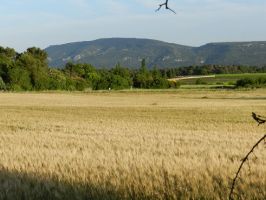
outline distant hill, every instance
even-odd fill
[[[257,66],[266,65],[266,42],[241,42],[219,43],[211,43],[198,47],[193,47],[147,39],[123,38],[110,38],[108,39],[100,39],[92,41],[77,42],[59,45],[54,45],[45,49],[49,56],[49,65],[55,67],[63,67],[67,62],[82,63],[89,63],[99,68],[110,68],[119,63],[123,66],[134,68],[137,68],[140,64],[141,59],[145,58],[149,67],[157,66],[159,68],[184,66],[193,65],[213,64],[230,65],[255,65]]]

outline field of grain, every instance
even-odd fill
[[[265,126],[259,126],[251,119],[251,111],[266,115],[266,89],[243,91],[183,90],[160,92],[147,92],[65,93],[0,93],[0,199],[70,199],[154,199],[158,200],[173,199],[227,199],[231,183],[241,159],[250,148],[265,132]],[[236,185],[236,199],[266,199],[266,147],[262,145],[254,153],[248,163],[244,168]]]
[[[240,74],[217,74],[213,77],[209,76],[204,76],[197,78],[190,78],[186,79],[184,76],[182,80],[179,80],[179,82],[183,85],[193,85],[197,84],[197,81],[201,83],[212,85],[219,85],[217,86],[224,85],[234,85],[237,81],[237,80],[245,78],[250,78],[254,79],[259,78],[264,78],[266,77],[266,73],[242,73]],[[196,77],[198,76],[193,76]]]

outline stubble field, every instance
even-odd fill
[[[227,199],[232,180],[239,165],[241,159],[250,148],[265,132],[265,126],[258,127],[251,117],[251,112],[256,112],[262,115],[266,115],[266,90],[239,91],[183,90],[161,92],[143,92],[69,93],[0,93],[0,199],[124,199]],[[243,170],[236,186],[236,199],[266,199],[266,152],[265,145],[261,145],[255,152]]]

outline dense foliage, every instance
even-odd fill
[[[17,91],[30,90],[84,90],[90,88],[95,90],[106,89],[126,89],[134,87],[137,88],[169,88],[173,87],[175,88],[179,86],[179,84],[170,82],[164,77],[164,79],[158,69],[148,70],[146,66],[145,60],[142,60],[141,67],[139,70],[132,70],[122,67],[118,64],[112,69],[97,69],[89,64],[79,64],[67,63],[63,69],[48,68],[47,57],[47,53],[39,48],[30,48],[25,52],[20,54],[16,52],[13,49],[0,47],[0,90],[13,90]]]
[[[80,91],[88,89],[99,90],[113,89],[117,90],[122,89],[137,88],[154,89],[177,88],[180,86],[180,82],[171,82],[166,79],[179,76],[192,75],[224,74],[243,73],[266,72],[266,67],[225,66],[212,65],[202,66],[194,66],[177,68],[161,69],[154,68],[152,69],[148,69],[144,58],[141,62],[141,65],[139,69],[130,69],[123,67],[118,64],[113,69],[97,69],[93,66],[89,64],[78,64],[68,63],[61,69],[49,68],[47,61],[47,53],[39,48],[33,47],[20,54],[13,49],[0,47],[0,90],[28,91],[29,90],[80,90]],[[265,80],[261,78],[257,80],[249,79],[251,80],[244,79],[237,82],[237,87],[240,87],[265,85]]]
[[[265,87],[266,85],[266,79],[265,77],[251,78],[246,77],[246,78],[241,79],[236,82],[236,87],[254,88]]]

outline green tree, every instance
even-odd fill
[[[3,81],[6,83],[10,82],[9,76],[8,74],[8,70],[14,66],[14,64],[16,57],[17,54],[16,54],[15,50],[10,48],[6,48],[0,47],[0,76],[1,76]]]
[[[46,52],[45,51],[40,49],[41,48],[32,47],[30,48],[28,48],[26,52],[26,53],[31,55],[36,59],[40,61],[44,66],[45,67],[47,67],[47,60],[48,56]]]
[[[113,89],[123,89],[130,88],[132,85],[133,84],[131,76],[129,70],[126,68],[121,67],[120,64],[117,64],[111,71],[111,82],[110,87]]]
[[[151,88],[157,89],[161,89],[168,88],[170,87],[169,82],[167,79],[163,78],[160,72],[157,68],[153,68],[152,73],[151,71],[152,75],[152,81]]]
[[[100,69],[102,70],[98,70],[99,79],[95,80],[95,81],[93,85],[93,89],[97,90],[101,90],[110,88],[111,86],[111,73],[108,71],[104,69]]]
[[[9,81],[10,89],[17,91],[24,90],[31,90],[32,88],[32,86],[29,72],[25,69],[20,67],[14,66],[16,67],[11,68],[8,73],[10,78],[10,83]]]
[[[32,86],[34,90],[44,90],[49,88],[48,66],[47,63],[47,54],[43,51],[37,48],[29,48],[27,51],[20,55],[16,61],[16,66],[23,68],[29,72]]]
[[[92,65],[88,64],[84,64],[84,77],[89,87],[93,89],[95,88],[95,86],[100,79],[100,75],[97,71]]]
[[[144,58],[141,62],[141,66],[134,79],[134,86],[138,88],[151,88],[153,79],[152,76],[152,75],[147,68],[145,59]]]
[[[66,90],[67,88],[67,83],[66,85],[67,79],[65,75],[61,70],[53,69],[49,69],[49,85],[48,89],[53,90]]]
[[[74,64],[70,62],[68,62],[65,66],[64,70],[66,74],[70,75],[68,76],[71,77],[74,75]]]

